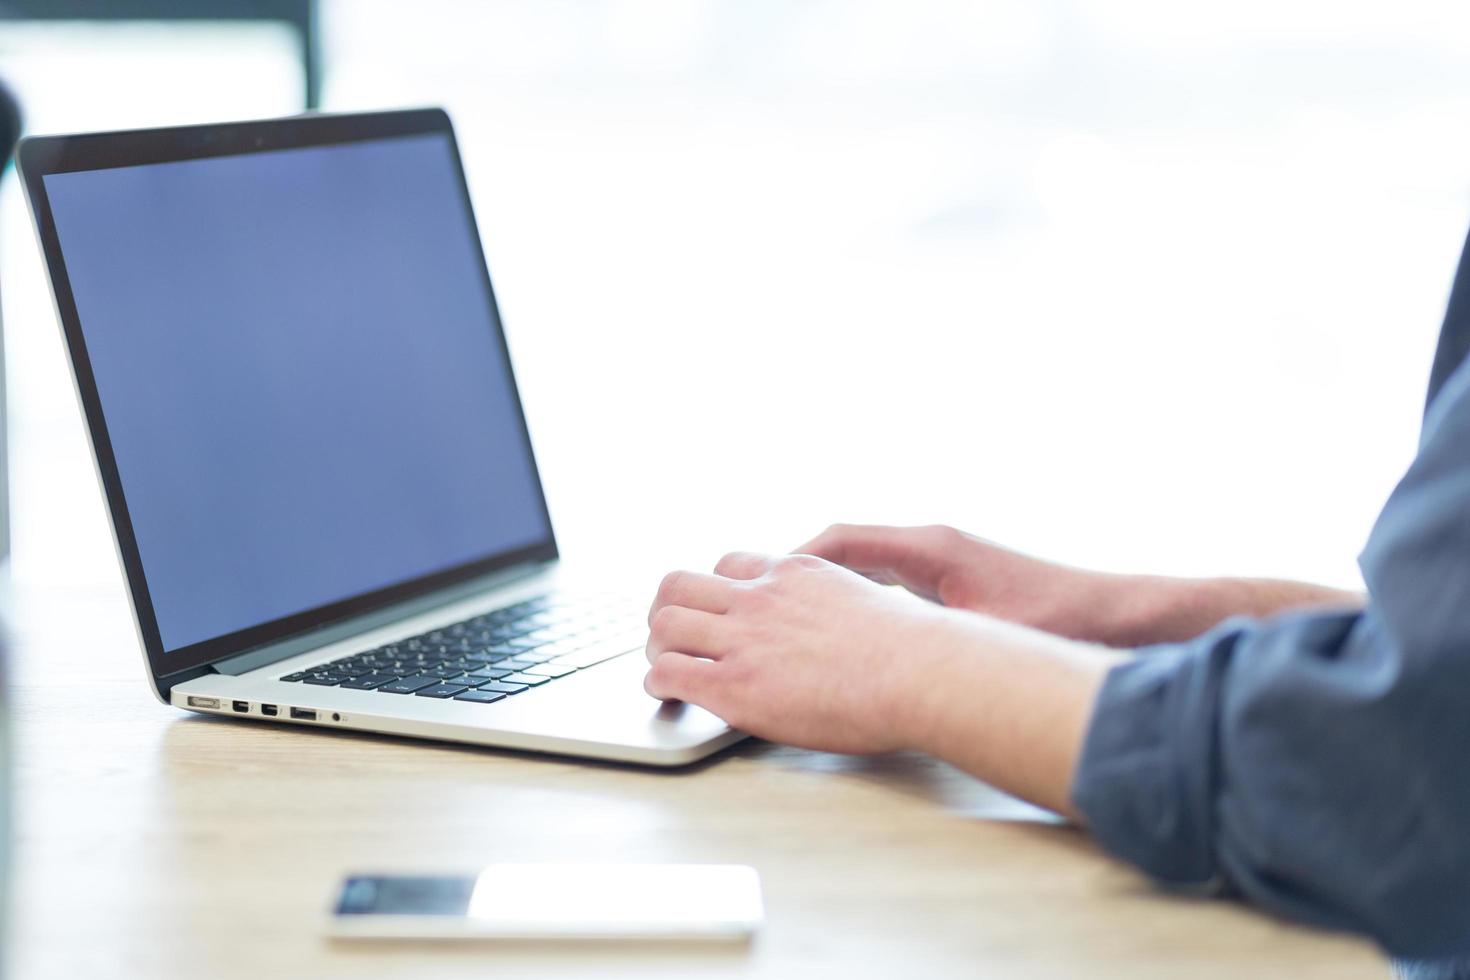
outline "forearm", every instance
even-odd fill
[[[904,666],[912,689],[901,691],[893,710],[907,745],[943,759],[1012,794],[1076,819],[1069,793],[1096,698],[1108,669],[1128,655],[984,615],[947,610],[936,613],[935,642],[921,654],[922,664]],[[1108,632],[1099,640],[1112,647],[1133,647],[1193,638],[1233,615],[1263,617],[1291,609],[1361,607],[1361,594],[1296,582],[1260,579],[1192,579],[1110,576],[1093,601],[1108,604]]]
[[[1188,639],[1201,634],[1233,616],[1267,617],[1281,612],[1310,609],[1360,608],[1365,600],[1361,593],[1286,580],[1230,578],[1177,578],[1161,576],[1108,576],[1100,580],[1094,601],[1107,610],[1101,618],[1104,625],[1096,639],[1110,647],[1129,648]]]
[[[1119,654],[985,616],[946,612],[940,632],[944,638],[919,655],[923,662],[905,672],[913,679],[894,711],[907,746],[935,755],[1009,793],[1073,818],[1077,817],[1070,801],[1070,787],[1097,693],[1108,669],[1122,658]]]

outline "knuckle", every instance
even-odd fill
[[[921,529],[923,534],[934,543],[941,546],[947,546],[956,542],[960,536],[960,532],[952,526],[941,524],[932,524]]]
[[[666,605],[655,610],[650,619],[649,624],[651,635],[660,636],[668,632],[674,625],[678,616],[677,607]]]
[[[715,572],[720,573],[733,570],[741,566],[748,560],[749,556],[747,552],[739,551],[732,551],[723,555],[715,565]]]
[[[676,570],[668,573],[662,578],[657,593],[660,598],[665,598],[674,593],[677,589],[682,581],[684,576],[684,572]]]
[[[748,605],[754,600],[769,586],[770,574],[767,574],[756,578],[740,581],[733,591],[730,605],[733,610]]]
[[[736,582],[730,593],[728,607],[731,612],[739,612],[748,609],[752,597],[759,586],[760,580],[747,580]]]
[[[750,583],[742,592],[742,605],[750,612],[759,615],[769,608],[776,600],[776,594],[781,585],[773,575],[767,575]]]

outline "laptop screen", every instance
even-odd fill
[[[452,144],[442,132],[44,176],[45,187],[163,649],[172,651],[413,580],[549,542],[552,534]]]

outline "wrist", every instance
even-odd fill
[[[1068,796],[1095,700],[1107,673],[1120,659],[1116,653],[982,615],[955,612],[936,625],[915,662],[906,662],[902,671],[908,678],[895,684],[893,747],[920,751],[951,763],[1002,790],[1060,813],[1075,817]]]
[[[902,655],[892,658],[893,668],[881,682],[887,698],[886,715],[895,750],[918,751],[948,759],[952,756],[957,733],[969,731],[976,714],[985,714],[984,700],[1007,682],[1004,662],[1017,652],[1012,648],[1016,634],[1069,646],[1071,642],[982,614],[936,607],[921,613],[914,623],[914,630],[902,640]]]
[[[1151,635],[1160,612],[1170,604],[1160,594],[1166,580],[1142,576],[1078,570],[1068,570],[1070,574],[1064,586],[1049,589],[1054,607],[1046,613],[1031,619],[1030,624],[1045,631],[1065,638],[1112,647],[1132,647],[1144,642],[1139,638]]]
[[[964,667],[962,661],[974,657],[977,640],[959,617],[947,610],[936,609],[919,614],[889,660],[891,667],[880,680],[881,714],[895,751],[920,751],[935,754],[937,746],[934,738],[943,730],[949,707],[947,703],[956,690],[951,682]]]
[[[1099,576],[1090,599],[1098,613],[1095,633],[1089,639],[1113,648],[1132,648],[1156,643],[1187,639],[1200,631],[1193,626],[1199,618],[1198,610],[1206,600],[1207,581],[1148,575],[1107,574]]]
[[[1361,604],[1361,597],[1353,593],[1290,582],[1271,580],[1228,578],[1177,578],[1161,576],[1119,576],[1115,584],[1106,637],[1100,640],[1111,646],[1128,647],[1187,640],[1202,634],[1232,616],[1267,616],[1290,609]]]

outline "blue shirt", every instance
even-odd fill
[[[1359,559],[1369,595],[1364,609],[1291,614],[1261,621],[1232,620],[1189,642],[1148,648],[1108,673],[1094,712],[1071,794],[1100,844],[1162,881],[1186,887],[1237,894],[1288,917],[1371,935],[1395,955],[1437,957],[1470,953],[1470,365],[1470,247],[1466,243],[1436,355],[1418,454],[1383,510]]]

